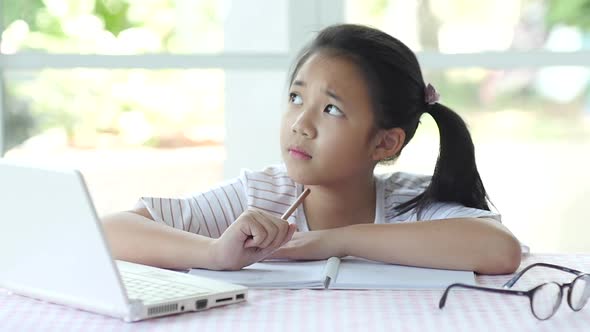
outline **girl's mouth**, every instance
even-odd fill
[[[303,150],[299,148],[293,147],[288,149],[289,155],[296,159],[304,160],[308,160],[312,159],[312,156],[307,153]]]

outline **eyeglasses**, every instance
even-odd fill
[[[553,316],[561,304],[563,295],[567,287],[567,302],[570,308],[574,311],[580,311],[588,301],[590,297],[590,274],[589,274],[562,266],[544,263],[535,263],[525,268],[504,284],[502,288],[492,288],[459,283],[449,285],[445,290],[439,302],[439,310],[444,307],[450,289],[455,288],[464,288],[511,295],[525,296],[529,298],[531,310],[534,316],[540,320],[546,320]],[[555,282],[550,282],[544,283],[527,291],[520,291],[510,289],[526,272],[536,266],[556,269],[576,275],[572,282],[562,284]]]

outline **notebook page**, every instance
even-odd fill
[[[430,288],[441,289],[453,283],[458,282],[470,284],[475,284],[475,277],[473,272],[412,267],[399,265],[387,264],[356,258],[348,257],[342,259],[336,280],[329,287],[333,289],[426,289]]]
[[[326,261],[276,261],[265,261],[253,264],[237,271],[215,271],[200,269],[191,269],[189,273],[200,276],[242,285],[253,288],[290,288],[294,289],[305,288],[323,288],[324,279],[324,272]]]

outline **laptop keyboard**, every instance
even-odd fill
[[[132,299],[139,299],[145,302],[161,302],[173,299],[203,295],[211,292],[206,289],[191,285],[185,284],[178,282],[170,282],[156,278],[146,278],[133,273],[128,273],[124,271],[121,271],[121,276],[129,298]]]

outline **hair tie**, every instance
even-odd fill
[[[440,97],[439,93],[437,93],[436,89],[429,82],[425,88],[425,103],[429,105],[430,105],[434,104],[438,102]]]

